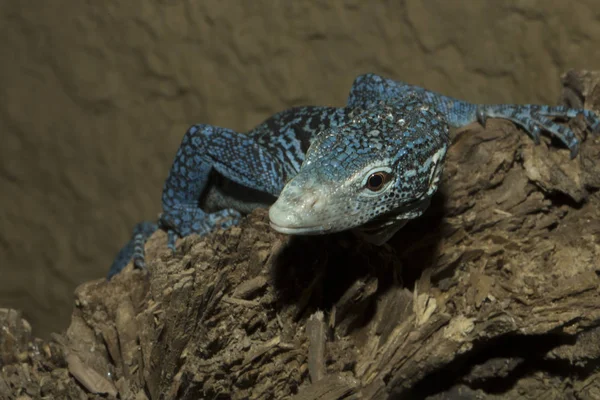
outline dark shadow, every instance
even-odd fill
[[[277,256],[272,273],[274,280],[274,286],[278,292],[279,301],[284,304],[296,303],[300,308],[310,313],[318,309],[323,310],[328,310],[339,301],[343,294],[358,280],[377,277],[379,282],[378,291],[387,290],[393,282],[392,260],[390,258],[391,251],[382,251],[379,247],[368,244],[355,237],[350,232],[323,236],[291,237],[286,247],[281,250]]]
[[[412,291],[416,282],[420,277],[425,268],[432,267],[439,256],[439,244],[444,234],[442,230],[443,220],[445,213],[445,207],[446,197],[443,192],[439,192],[432,197],[430,206],[423,215],[419,218],[412,220],[389,241],[389,245],[395,250],[398,255],[398,259],[402,264],[402,280],[405,287]]]
[[[570,196],[568,194],[556,191],[552,191],[554,192],[549,192],[545,193],[545,197],[552,202],[553,207],[559,208],[563,206],[567,206],[572,209],[577,210],[581,209],[586,202],[585,200],[578,202]]]
[[[480,389],[489,394],[500,395],[510,390],[520,379],[540,371],[544,371],[552,375],[581,379],[593,372],[600,362],[589,363],[585,366],[576,366],[567,360],[545,358],[548,352],[558,346],[575,344],[576,337],[562,334],[528,335],[506,335],[487,341],[474,342],[473,350],[456,357],[453,361],[422,379],[407,393],[402,393],[401,398],[420,399],[451,390],[455,385],[462,383],[473,389]]]
[[[410,222],[403,228],[385,246],[375,246],[360,239],[349,232],[322,236],[293,236],[277,256],[272,273],[274,286],[278,292],[279,301],[283,304],[297,304],[301,311],[297,317],[318,310],[328,310],[337,303],[347,290],[359,280],[366,281],[373,278],[377,279],[377,292],[354,305],[352,311],[358,317],[356,321],[357,327],[368,323],[375,310],[375,300],[393,286],[401,285],[411,289],[423,270],[437,259],[437,248],[441,236],[438,231],[444,214],[444,196],[438,193],[432,200],[431,206],[422,217]],[[410,268],[399,268],[403,265],[410,265]]]

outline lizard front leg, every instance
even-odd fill
[[[251,137],[228,129],[206,125],[194,125],[185,134],[164,187],[162,197],[163,211],[159,220],[160,226],[166,229],[169,235],[169,247],[173,249],[177,238],[195,233],[203,235],[219,227],[226,228],[238,223],[241,216],[240,212],[232,208],[227,208],[211,213],[205,212],[199,205],[200,198],[206,189],[211,171],[215,170],[222,176],[245,187],[276,196],[284,186],[285,176],[283,165],[269,151],[259,144]]]
[[[158,228],[166,230],[168,237],[168,246],[173,250],[177,238],[187,236],[194,233],[204,235],[217,228],[227,228],[239,223],[241,216],[240,212],[232,208],[225,208],[212,212],[207,212],[200,207],[200,200],[209,184],[209,177],[213,169],[225,178],[245,187],[277,196],[283,187],[286,176],[280,161],[273,156],[266,148],[258,144],[254,138],[228,129],[201,124],[190,127],[184,136],[163,189],[162,198],[163,211],[159,218],[158,224],[150,222],[143,222],[135,226],[131,241],[122,248],[112,265],[108,275],[109,279],[121,271],[133,257],[135,268],[145,268],[144,245],[149,236]]]

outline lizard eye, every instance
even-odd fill
[[[386,183],[390,181],[392,175],[386,172],[380,171],[371,174],[367,180],[366,184],[366,188],[370,190],[375,192],[380,190],[384,187]]]

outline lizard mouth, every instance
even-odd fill
[[[270,226],[275,230],[281,233],[291,235],[320,235],[328,233],[329,229],[319,225],[308,226],[296,227],[287,227],[283,226],[270,222]]]

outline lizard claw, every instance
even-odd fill
[[[577,155],[579,151],[579,140],[575,139],[571,144],[569,147],[570,149],[570,158],[571,160],[575,158]]]
[[[535,125],[530,129],[529,133],[535,145],[539,145],[540,143],[540,137],[541,129],[538,125]]]
[[[478,106],[476,112],[476,117],[478,122],[484,127],[486,126],[487,118],[486,112],[484,108],[482,106]]]

